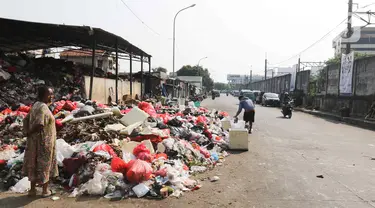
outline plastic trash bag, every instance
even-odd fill
[[[143,181],[149,180],[153,170],[150,164],[149,163],[142,160],[137,159],[137,160],[130,161],[128,164],[128,169],[126,175],[128,181],[132,183],[140,183]]]
[[[88,194],[93,195],[103,195],[105,192],[108,185],[108,183],[104,176],[98,172],[95,172],[94,174],[94,178],[88,181],[86,186]]]
[[[97,165],[95,169],[95,172],[97,172],[103,175],[107,175],[111,173],[112,172],[111,170],[111,166],[109,164],[105,163],[101,163]]]
[[[139,108],[149,114],[151,117],[156,118],[157,116],[157,114],[152,104],[147,102],[141,102],[138,104],[138,108]]]
[[[127,165],[125,161],[118,157],[114,157],[111,162],[111,168],[113,172],[126,173],[126,169]]]
[[[137,158],[138,154],[143,152],[150,153],[150,152],[149,148],[148,150],[145,144],[143,143],[142,143],[138,145],[134,148],[133,153]]]
[[[112,157],[117,157],[117,155],[111,147],[107,144],[103,144],[96,146],[93,150],[93,152],[99,152],[101,151],[106,152]]]
[[[235,120],[231,120],[231,129],[244,129],[245,127],[245,121],[241,120],[239,120],[236,122]]]
[[[30,181],[29,181],[28,177],[24,177],[22,180],[18,181],[18,183],[10,188],[10,191],[16,193],[24,193],[28,191],[31,187]]]
[[[74,148],[67,143],[62,139],[57,139],[56,142],[56,152],[57,162],[59,166],[63,166],[63,161],[65,158],[69,158],[73,155],[74,151]]]

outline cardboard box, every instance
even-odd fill
[[[230,129],[229,132],[229,148],[232,150],[248,150],[248,144],[249,140],[248,139],[249,137],[248,130],[244,129]]]

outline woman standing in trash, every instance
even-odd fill
[[[58,176],[58,170],[56,160],[56,154],[55,150],[56,136],[55,120],[53,115],[47,105],[47,104],[52,102],[53,90],[45,86],[43,86],[38,89],[38,100],[32,107],[29,113],[25,118],[23,122],[25,132],[27,136],[27,142],[24,159],[23,170],[24,175],[28,177],[31,183],[31,188],[29,192],[29,196],[36,196],[36,184],[43,185],[43,197],[48,197],[54,194],[48,187],[50,179]]]

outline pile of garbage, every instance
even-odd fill
[[[78,101],[86,97],[84,88],[85,84],[84,76],[84,72],[87,71],[87,66],[74,64],[74,63],[62,59],[46,58],[31,59],[26,57],[18,56],[5,56],[0,58],[0,89],[2,93],[0,93],[0,112],[9,107],[13,109],[13,111],[23,105],[30,106],[36,99],[36,90],[38,86],[45,85],[53,87],[55,96],[59,100],[63,98]]]
[[[108,198],[146,197],[157,198],[164,198],[170,196],[180,197],[184,192],[198,190],[201,186],[198,181],[191,178],[194,174],[204,172],[222,163],[227,154],[225,150],[228,148],[229,134],[221,128],[221,119],[227,116],[227,113],[214,110],[210,111],[201,107],[195,107],[193,102],[186,106],[172,107],[150,102],[141,102],[136,106],[106,106],[87,100],[77,102],[62,100],[51,105],[51,110],[55,116],[58,131],[56,148],[59,171],[59,176],[55,183],[62,187],[73,197],[85,194],[104,196]],[[16,110],[7,108],[2,113],[0,124],[0,182],[5,190],[10,190],[14,192],[26,192],[30,187],[28,179],[23,177],[21,172],[26,141],[22,131],[22,120],[30,109],[23,107]]]

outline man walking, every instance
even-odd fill
[[[247,125],[248,122],[248,129],[249,133],[252,133],[252,125],[255,120],[254,121],[255,115],[255,106],[252,101],[252,100],[248,98],[243,96],[239,96],[239,99],[240,101],[238,110],[235,116],[234,116],[236,119],[241,112],[243,108],[244,110],[244,114],[243,119]]]

